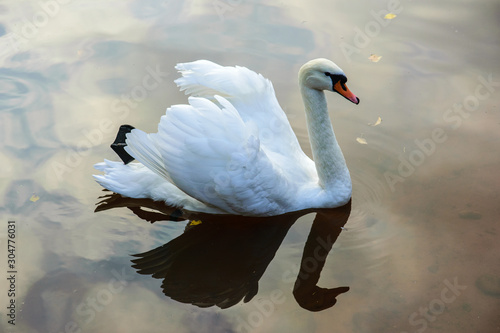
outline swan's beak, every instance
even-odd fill
[[[339,81],[337,81],[333,87],[334,91],[338,92],[340,94],[344,97],[349,100],[355,104],[359,104],[359,98],[354,95],[348,88],[347,86]]]

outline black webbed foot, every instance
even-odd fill
[[[135,159],[125,151],[126,141],[125,143],[126,138],[126,134],[131,132],[134,128],[133,126],[129,125],[121,125],[117,134],[115,141],[110,146],[121,159],[124,163],[124,164],[128,164]]]

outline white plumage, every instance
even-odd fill
[[[337,207],[346,203],[351,195],[351,182],[344,158],[335,138],[326,107],[323,90],[337,91],[355,103],[360,101],[344,86],[336,85],[337,81],[345,83],[345,74],[333,63],[325,59],[317,59],[309,62],[301,68],[299,79],[304,100],[315,163],[303,152],[291,127],[275,96],[271,82],[260,75],[244,67],[224,67],[206,60],[176,65],[182,76],[174,82],[189,95],[189,105],[175,105],[167,109],[166,114],[161,117],[157,133],[151,134],[135,129],[127,135],[126,151],[138,161],[126,165],[120,162],[105,161],[95,165],[96,169],[103,171],[105,175],[94,175],[95,179],[105,188],[128,197],[162,200],[168,204],[188,210],[222,214],[226,213],[258,216],[273,215],[309,208]]]

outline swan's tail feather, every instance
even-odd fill
[[[187,94],[198,97],[205,97],[213,100],[213,95],[219,95],[231,100],[231,97],[243,98],[249,96],[255,98],[255,94],[259,94],[265,92],[272,87],[271,82],[260,75],[244,67],[237,66],[235,67],[224,67],[206,60],[199,60],[194,62],[177,64],[175,67],[183,76],[175,81],[179,88]]]
[[[141,199],[142,198],[149,198],[159,201],[163,201],[169,205],[182,208],[191,211],[195,211],[220,214],[225,212],[220,209],[205,204],[191,197],[170,182],[165,180],[155,172],[140,163],[135,162],[127,164],[106,160],[105,161],[94,165],[95,169],[104,172],[104,175],[93,175],[96,181],[105,188],[126,197]]]
[[[94,179],[102,186],[107,189],[125,196],[135,198],[145,198],[150,197],[150,193],[147,192],[147,186],[156,183],[159,177],[156,174],[149,172],[139,163],[132,163],[126,164],[119,162],[104,160],[105,161],[94,165],[94,168],[105,173],[102,175],[93,175]]]
[[[155,134],[148,134],[138,129],[134,129],[129,133],[127,135],[125,151],[135,158],[137,160],[160,176],[171,182],[170,177],[166,169],[159,151],[155,146],[154,139]]]

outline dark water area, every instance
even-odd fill
[[[1,226],[0,332],[500,332],[500,231],[499,226],[500,66],[499,2],[493,1],[291,1],[94,1],[8,1],[0,6],[0,154]],[[110,147],[119,125],[127,123],[148,132],[156,132],[160,117],[170,105],[186,103],[187,97],[175,87],[175,64],[205,58],[224,65],[243,65],[271,79],[279,100],[306,154],[311,154],[297,78],[300,65],[316,57],[330,58],[346,71],[350,88],[362,101],[357,107],[333,94],[327,96],[334,129],[345,156],[353,182],[352,204],[333,210],[313,210],[264,219],[229,216],[186,215],[156,202],[110,197],[92,178],[94,164],[106,159],[119,160]]]

